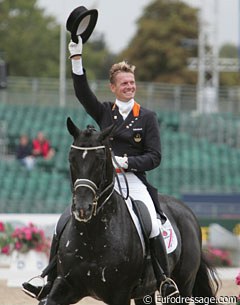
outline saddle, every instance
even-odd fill
[[[143,202],[139,200],[135,200],[132,198],[131,198],[133,210],[136,215],[138,218],[141,228],[142,231],[145,244],[148,245],[148,241],[151,233],[152,227],[151,219],[150,214],[146,206]]]
[[[147,252],[149,242],[149,238],[151,233],[152,227],[151,218],[148,210],[146,206],[142,201],[131,198],[125,201],[138,233],[141,240],[144,254]],[[176,235],[172,226],[169,220],[164,213],[164,222],[162,221],[163,219],[160,215],[158,217],[162,224],[161,226],[161,230],[165,244],[167,253],[169,254],[175,250],[178,244]]]

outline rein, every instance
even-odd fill
[[[129,187],[127,179],[124,171],[121,167],[117,161],[115,156],[113,152],[112,151],[112,156],[113,162],[117,165],[120,170],[120,171],[123,176],[125,182],[127,193],[126,191],[126,196],[123,195],[125,194],[123,194],[119,179],[118,175],[116,173],[117,184],[118,182],[118,187],[120,191],[121,195],[125,201],[126,200],[129,198]]]

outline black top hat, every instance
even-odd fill
[[[85,43],[88,39],[92,33],[95,27],[98,17],[98,11],[95,9],[88,10],[83,6],[79,6],[71,12],[68,18],[66,23],[66,27],[69,32],[71,32],[71,38],[73,42],[78,43],[78,36],[80,35],[82,39],[82,42]]]

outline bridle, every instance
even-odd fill
[[[92,217],[92,216],[96,216],[96,215],[101,208],[102,208],[112,195],[114,191],[114,180],[101,191],[101,189],[92,181],[88,179],[76,179],[73,186],[74,191],[76,191],[79,187],[83,187],[87,188],[91,190],[94,196],[92,210],[90,216],[86,219],[82,219],[77,216],[76,213],[74,215],[77,220],[84,222],[88,222]],[[102,145],[102,146],[89,147],[85,147],[73,145],[70,146],[74,149],[75,149],[87,152],[88,151],[102,149],[106,149],[106,146]],[[102,203],[100,207],[98,207],[98,203],[100,198],[110,189],[110,193]]]

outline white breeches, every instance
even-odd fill
[[[133,199],[142,201],[148,209],[151,218],[152,224],[152,230],[150,235],[150,239],[160,234],[160,223],[161,223],[157,218],[157,216],[153,201],[152,200],[145,185],[142,182],[135,174],[130,172],[126,172],[125,174],[128,182],[129,190],[129,194]],[[123,195],[126,196],[126,184],[124,179],[123,174],[119,173],[118,176],[122,190]],[[115,188],[120,194],[117,181],[115,181]]]

